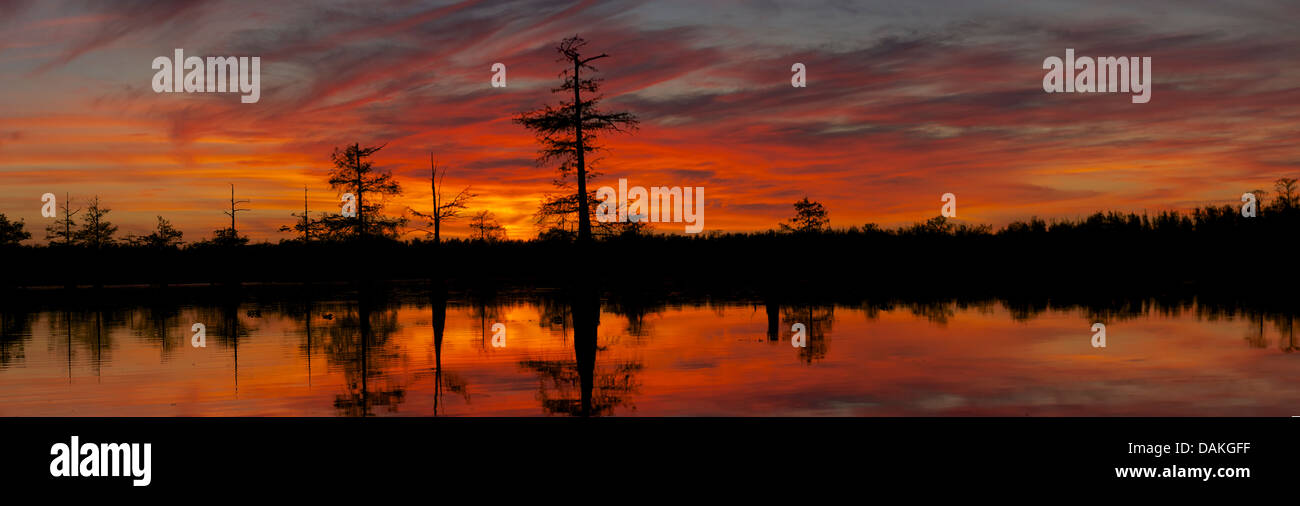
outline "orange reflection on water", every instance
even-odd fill
[[[250,304],[7,314],[0,352],[0,416],[287,416],[452,415],[834,416],[1067,415],[1288,416],[1296,413],[1295,383],[1300,377],[1291,327],[1244,316],[1205,318],[1192,312],[1141,314],[1107,321],[1108,348],[1095,350],[1090,344],[1093,319],[1078,310],[1050,310],[1026,317],[997,303],[772,308],[776,326],[771,328],[765,306],[744,304],[670,306],[633,312],[605,305],[596,328],[595,365],[578,360],[583,322],[562,304],[533,301],[490,303],[450,302],[439,319],[439,305],[427,300],[364,308],[354,302],[318,302],[308,309]],[[794,322],[808,328],[808,347],[796,349],[789,344]],[[206,348],[190,346],[193,322],[207,325]],[[505,347],[493,347],[493,323],[505,324]]]

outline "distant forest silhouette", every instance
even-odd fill
[[[1176,291],[1203,285],[1223,286],[1243,295],[1291,295],[1295,278],[1293,264],[1300,213],[1294,179],[1280,179],[1270,200],[1261,191],[1257,217],[1243,217],[1239,206],[1206,206],[1187,212],[1164,211],[1154,215],[1102,211],[1082,219],[1018,221],[996,230],[989,226],[960,223],[941,217],[889,230],[872,224],[833,229],[827,209],[806,199],[795,204],[793,216],[773,231],[741,233],[708,233],[698,236],[658,234],[646,226],[607,230],[596,227],[590,244],[580,242],[572,219],[527,240],[506,239],[489,216],[478,215],[473,238],[395,238],[403,219],[382,215],[380,205],[362,202],[360,220],[328,215],[285,229],[298,236],[271,243],[251,244],[232,227],[218,231],[211,239],[185,244],[182,233],[161,216],[152,234],[119,238],[103,203],[96,197],[77,210],[65,198],[59,219],[49,226],[47,245],[25,246],[18,243],[31,237],[24,224],[0,215],[0,252],[6,265],[0,285],[9,288],[43,286],[432,279],[463,287],[481,285],[569,285],[574,273],[608,284],[679,290],[725,288],[728,292],[763,291],[907,289],[913,283],[916,291],[955,289],[996,292],[1000,287],[1055,287],[1089,291],[1125,287]],[[436,211],[445,220],[449,210]]]
[[[995,292],[1002,287],[1035,287],[1093,291],[1124,287],[1173,291],[1206,284],[1226,287],[1244,296],[1293,293],[1296,228],[1300,212],[1290,194],[1262,204],[1257,217],[1245,218],[1236,206],[1202,207],[1187,213],[1097,213],[1081,220],[1020,220],[995,231],[987,225],[960,224],[941,217],[889,230],[870,224],[833,229],[824,221],[811,227],[798,226],[799,216],[786,223],[788,230],[745,233],[715,233],[696,236],[655,234],[642,228],[597,237],[585,248],[572,235],[553,231],[529,240],[507,240],[491,233],[472,238],[398,240],[381,236],[286,239],[277,244],[249,244],[232,233],[189,244],[180,244],[181,233],[160,217],[156,232],[120,241],[99,202],[92,201],[87,215],[99,217],[51,240],[49,245],[20,246],[24,226],[0,216],[1,253],[5,266],[0,282],[7,287],[98,285],[434,279],[463,287],[482,285],[522,286],[566,285],[577,275],[613,284],[680,290],[724,288],[728,291],[860,290],[914,288],[916,292],[955,289]]]
[[[574,272],[605,282],[681,289],[725,287],[729,290],[765,290],[905,288],[908,283],[987,283],[989,288],[1075,281],[1071,289],[1090,290],[1127,286],[1172,290],[1203,283],[1226,286],[1243,294],[1291,294],[1295,277],[1293,265],[1300,213],[1294,179],[1278,179],[1272,198],[1261,190],[1257,217],[1243,217],[1239,206],[1207,206],[1184,212],[1164,211],[1154,215],[1110,212],[1075,220],[1021,220],[996,230],[989,226],[958,223],[942,217],[888,230],[873,224],[833,229],[826,208],[806,199],[795,204],[793,216],[773,231],[743,233],[709,233],[698,236],[658,234],[645,225],[608,231],[596,226],[591,244],[583,246],[570,219],[527,240],[505,239],[489,218],[479,217],[480,232],[469,238],[419,238],[402,242],[395,237],[403,219],[380,214],[382,206],[362,201],[359,219],[327,215],[286,229],[297,236],[274,243],[251,244],[232,227],[217,232],[212,239],[182,244],[183,234],[160,216],[154,233],[118,238],[107,207],[96,197],[77,210],[65,199],[58,219],[47,228],[47,245],[25,246],[18,243],[30,237],[23,223],[0,216],[0,252],[7,267],[0,279],[6,287],[142,284],[338,281],[429,278],[461,285],[566,285]],[[449,209],[424,213],[447,218]],[[914,287],[919,291],[945,289],[929,285]]]

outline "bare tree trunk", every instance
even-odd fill
[[[304,184],[304,203],[303,226],[303,241],[305,245],[309,241],[310,237],[310,227],[311,225],[308,210],[308,203],[307,186]]]
[[[65,229],[65,245],[71,245],[71,237],[70,232],[71,222],[71,218],[69,194],[65,192],[65,205],[64,209],[65,213],[64,225]]]
[[[581,61],[575,56],[574,80],[575,136],[578,188],[578,202],[579,222],[578,241],[583,244],[591,240],[590,220],[588,212],[588,204],[586,188],[586,176],[582,130],[582,113],[580,95],[580,73]]]
[[[231,200],[230,198],[231,206],[231,227],[232,237],[236,236],[236,228],[235,217],[236,213],[235,208],[235,193],[234,188],[232,183],[231,188]]]
[[[364,225],[364,208],[363,201],[362,180],[360,158],[359,143],[354,143],[354,167],[356,174],[357,227],[357,235],[358,239],[362,238],[365,232]]]
[[[431,169],[431,191],[433,203],[433,209],[432,213],[434,230],[434,242],[436,248],[440,243],[440,223],[442,219],[442,213],[440,207],[442,203],[439,197],[439,189],[437,183],[437,167],[433,161],[433,155],[431,151],[430,156],[432,168]]]

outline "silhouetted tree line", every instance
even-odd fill
[[[1211,286],[1258,296],[1290,295],[1286,287],[1295,277],[1292,260],[1300,209],[1290,180],[1281,180],[1272,199],[1261,200],[1257,217],[1243,217],[1239,206],[1208,206],[1181,213],[1168,211],[1152,214],[1108,212],[1075,219],[1017,221],[1001,228],[967,224],[940,217],[889,230],[873,224],[834,229],[823,205],[805,199],[796,204],[794,215],[777,230],[747,233],[708,233],[697,236],[654,234],[642,230],[594,236],[590,255],[575,255],[576,235],[546,232],[530,240],[510,240],[488,212],[476,213],[471,220],[472,238],[397,240],[392,232],[398,221],[380,215],[377,200],[360,201],[371,211],[363,229],[345,218],[321,217],[339,224],[274,244],[223,245],[212,239],[182,246],[182,233],[161,216],[153,233],[118,240],[103,203],[93,198],[84,209],[64,209],[71,218],[50,224],[48,246],[17,246],[30,236],[22,222],[0,217],[6,264],[27,267],[6,270],[3,280],[8,286],[205,283],[235,281],[322,281],[366,279],[436,279],[452,287],[569,285],[565,272],[581,272],[593,282],[669,290],[721,290],[762,295],[821,290],[841,291],[908,290],[918,293],[955,288],[1000,294],[1033,287],[1095,291],[1134,286],[1147,290],[1191,290]]]

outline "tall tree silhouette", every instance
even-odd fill
[[[485,210],[477,213],[470,219],[470,227],[472,231],[472,239],[479,241],[493,242],[506,239],[506,230],[495,219],[494,214],[490,211]]]
[[[783,231],[806,232],[815,232],[824,230],[829,224],[828,213],[822,203],[811,201],[805,196],[802,200],[794,203],[795,215],[787,222],[779,224]]]
[[[61,207],[62,216],[58,221],[47,226],[46,232],[46,239],[49,240],[51,245],[56,244],[56,240],[62,240],[62,245],[67,246],[71,245],[74,241],[74,229],[77,225],[73,217],[82,210],[79,208],[75,210],[71,209],[71,201],[69,196],[65,192],[65,198]]]
[[[639,121],[629,112],[604,113],[598,109],[600,79],[582,77],[582,70],[598,71],[590,63],[595,60],[607,57],[604,53],[594,56],[583,57],[583,52],[587,42],[582,38],[575,36],[563,40],[556,49],[563,56],[557,61],[564,61],[572,65],[560,74],[562,85],[552,91],[558,93],[572,93],[572,101],[563,101],[556,106],[547,105],[540,109],[520,114],[514,121],[533,131],[542,147],[537,160],[539,165],[559,161],[560,177],[556,179],[556,185],[565,189],[567,176],[575,173],[577,186],[574,205],[565,207],[578,214],[578,241],[585,243],[591,241],[590,205],[591,196],[587,190],[587,181],[597,175],[588,166],[586,155],[597,149],[597,135],[602,132],[622,132],[635,129]],[[584,99],[582,95],[584,91],[590,94]]]
[[[1294,178],[1283,178],[1276,179],[1274,183],[1274,188],[1277,194],[1275,201],[1279,209],[1284,212],[1297,207],[1299,197],[1297,187],[1298,181]]]
[[[401,195],[401,186],[388,171],[377,172],[369,158],[386,145],[373,146],[362,148],[356,143],[341,150],[336,147],[331,156],[334,166],[329,175],[329,183],[334,190],[351,190],[356,199],[356,216],[353,220],[355,237],[359,239],[371,236],[393,236],[403,221],[382,216],[382,197]],[[372,203],[367,203],[366,194],[377,194],[378,198]]]
[[[231,190],[230,205],[230,209],[222,212],[231,218],[231,224],[229,228],[230,234],[237,237],[236,216],[238,212],[247,212],[252,210],[250,209],[237,207],[241,204],[246,204],[252,202],[249,200],[236,200],[234,185],[230,184]]]
[[[295,231],[301,233],[301,241],[304,243],[310,242],[314,233],[320,238],[323,225],[322,220],[313,220],[310,216],[308,205],[308,190],[306,185],[304,185],[304,204],[302,214],[290,213],[291,216],[300,218],[300,220],[292,226],[281,226],[279,232],[288,232]]]
[[[106,219],[106,215],[112,210],[102,206],[98,196],[95,196],[85,210],[86,214],[80,229],[74,235],[75,240],[81,244],[96,249],[113,245],[115,241],[113,237],[118,228]]]
[[[1256,197],[1256,209],[1261,213],[1263,213],[1265,208],[1266,199],[1268,192],[1264,190],[1260,189],[1257,189],[1249,191]]]
[[[440,244],[440,227],[443,222],[452,220],[460,216],[462,211],[466,208],[468,201],[476,196],[469,191],[468,185],[449,200],[442,195],[443,185],[442,181],[446,173],[445,166],[440,173],[438,164],[434,161],[432,152],[430,153],[432,204],[432,210],[428,214],[411,209],[414,215],[428,220],[428,226],[432,227],[433,240],[435,245]]]
[[[210,243],[221,246],[239,246],[249,243],[248,237],[239,235],[236,226],[236,217],[238,212],[245,212],[250,211],[250,209],[238,207],[241,204],[251,203],[249,200],[236,200],[234,185],[230,183],[231,193],[229,202],[230,208],[222,212],[231,218],[230,227],[214,230],[214,236]]]
[[[131,239],[130,242],[134,245],[158,249],[174,248],[180,245],[182,241],[183,233],[175,228],[170,222],[161,216],[156,216],[157,222],[155,230],[147,235]]]

